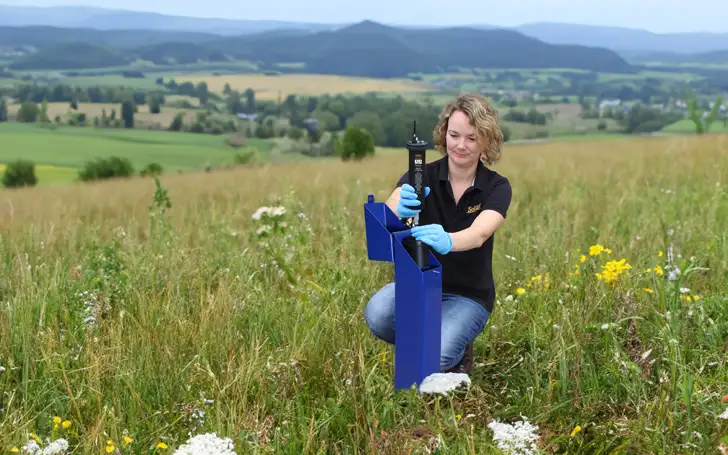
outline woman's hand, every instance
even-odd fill
[[[416,207],[421,204],[414,189],[411,185],[405,183],[401,188],[398,205],[397,206],[397,213],[400,218],[410,218],[420,212],[420,209],[414,209],[411,207]],[[430,187],[425,187],[425,198],[430,194]]]
[[[449,253],[453,245],[453,241],[451,235],[445,231],[441,225],[437,224],[431,224],[427,225],[417,226],[409,230],[413,237],[417,240],[421,241],[435,249],[438,253],[443,255]]]

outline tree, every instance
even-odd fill
[[[723,97],[719,96],[713,103],[711,110],[706,114],[701,108],[700,110],[698,100],[691,91],[688,94],[688,115],[695,125],[697,134],[703,134],[709,132],[711,125],[718,117],[720,113],[720,109],[723,102]]]
[[[122,103],[122,111],[121,115],[124,123],[125,128],[134,128],[134,115],[135,107],[132,101],[127,100]]]
[[[0,122],[4,122],[8,121],[8,110],[6,101],[4,99],[0,99]]]
[[[371,134],[367,130],[360,128],[348,127],[345,132],[342,143],[341,152],[342,159],[346,161],[350,159],[360,160],[369,155],[374,155],[375,149],[373,138]]]
[[[39,108],[37,104],[31,101],[25,101],[21,106],[17,114],[17,121],[24,123],[34,123],[37,121],[39,113]]]

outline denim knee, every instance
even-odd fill
[[[372,334],[378,338],[389,343],[394,343],[395,339],[394,321],[395,309],[395,304],[394,283],[389,283],[374,294],[365,307],[364,313],[366,322]]]

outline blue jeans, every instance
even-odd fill
[[[443,293],[442,299],[441,353],[440,358],[441,372],[449,369],[458,364],[462,358],[468,345],[483,331],[491,313],[477,302],[469,298],[453,294]],[[364,310],[366,323],[374,336],[390,344],[394,344],[395,336],[395,283],[389,283],[373,295]]]

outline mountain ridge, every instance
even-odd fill
[[[320,23],[268,20],[252,20],[194,17],[119,9],[79,6],[51,7],[19,7],[0,4],[0,26],[45,25],[76,28],[91,28],[101,30],[120,29],[125,30],[141,28],[145,29],[210,33],[225,36],[234,36],[283,29],[311,32],[333,30],[352,25],[359,22]],[[672,33],[658,33],[643,29],[612,26],[600,26],[550,22],[535,22],[510,27],[481,24],[473,24],[465,27],[483,29],[505,29],[517,31],[551,44],[577,44],[595,47],[604,47],[626,55],[638,53],[666,53],[687,54],[720,51],[728,49],[728,33],[698,32]],[[454,27],[427,25],[418,26],[386,24],[401,29],[433,29]]]
[[[40,68],[44,55],[58,63],[58,58],[53,55],[53,47],[68,42],[86,42],[112,47],[129,62],[142,59],[158,63],[240,60],[259,62],[270,66],[280,63],[303,63],[307,71],[320,73],[380,77],[408,77],[413,73],[456,71],[460,68],[570,68],[618,73],[633,73],[636,69],[616,53],[608,49],[573,45],[552,45],[509,29],[484,30],[466,27],[423,29],[407,29],[394,27],[372,21],[363,21],[343,28],[295,34],[266,32],[233,36],[220,36],[190,32],[167,32],[156,30],[123,30],[105,31],[89,29],[50,27],[0,27],[0,47],[30,49],[25,56],[10,62],[9,69],[59,69],[54,67]],[[93,68],[93,60],[83,60],[85,69]],[[107,51],[103,61],[112,58]]]

